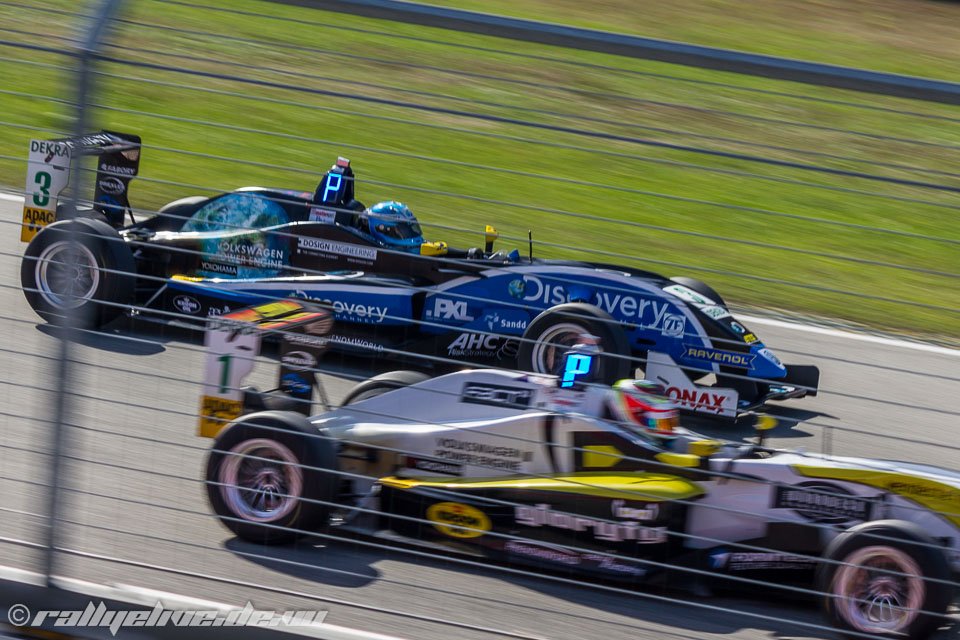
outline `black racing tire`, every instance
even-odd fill
[[[206,490],[210,505],[224,526],[243,540],[268,545],[288,544],[305,535],[325,529],[340,487],[335,443],[328,439],[301,414],[283,411],[266,411],[242,417],[218,434],[206,463]]]
[[[951,576],[946,557],[937,547],[937,543],[917,524],[897,520],[880,520],[858,525],[837,536],[828,546],[823,555],[825,561],[818,566],[816,578],[817,590],[824,594],[824,606],[827,617],[840,633],[852,639],[863,634],[919,640],[927,637],[944,621],[943,617],[952,599],[953,589],[949,583]],[[907,611],[886,621],[870,620],[866,592],[874,588],[873,603],[877,602],[881,594],[887,594],[879,609],[873,610],[882,614],[884,604],[896,602]],[[864,587],[863,566],[894,571],[916,577],[908,578],[884,572],[867,577]]]
[[[262,411],[290,411],[306,415],[304,408],[309,409],[309,403],[302,399],[292,397],[280,390],[262,391],[252,386],[241,387],[244,413],[252,413]]]
[[[608,385],[621,379],[633,377],[636,364],[630,359],[631,351],[624,330],[609,314],[591,304],[576,302],[563,304],[543,311],[526,328],[518,350],[517,365],[519,370],[555,375],[560,373],[563,351],[577,343],[579,334],[585,333],[598,337],[603,352],[597,360],[596,380]]]
[[[108,217],[100,211],[93,208],[84,207],[77,210],[67,204],[58,204],[56,216],[57,221],[80,218],[99,220],[109,225]]]
[[[718,305],[725,307],[727,306],[722,297],[711,287],[705,283],[697,279],[681,276],[676,277],[671,277],[670,280],[675,283],[686,287],[708,298]]]
[[[134,301],[136,267],[132,252],[116,230],[104,221],[90,218],[78,218],[53,223],[36,235],[27,247],[21,265],[21,284],[28,303],[42,318],[51,323],[62,324],[71,316],[76,326],[87,328],[97,328],[108,323],[123,313]]]
[[[356,385],[347,395],[340,406],[344,406],[375,397],[396,389],[418,384],[430,378],[428,374],[422,372],[409,370],[399,370],[378,375]]]

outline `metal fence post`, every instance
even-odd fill
[[[78,330],[74,310],[68,308],[60,336],[60,345],[55,387],[53,432],[50,452],[51,458],[47,512],[48,520],[45,544],[46,552],[44,572],[48,586],[53,586],[52,582],[59,531],[57,524],[63,507],[61,491],[64,480],[64,462],[62,456],[67,447],[66,423],[70,409],[68,401],[69,390],[71,346]],[[82,32],[86,34],[83,43],[75,55],[77,60],[76,81],[77,99],[75,109],[73,133],[75,137],[84,135],[91,119],[88,110],[94,82],[92,70],[104,41],[110,23],[124,0],[102,0],[95,9],[89,22],[82,25]],[[67,206],[70,211],[78,212],[81,196],[82,172],[79,159],[75,158],[71,163]],[[76,227],[71,226],[68,234],[70,242],[78,242]]]

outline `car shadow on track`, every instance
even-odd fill
[[[175,342],[198,345],[203,345],[203,332],[197,329],[191,329],[159,321],[152,318],[136,318],[124,315],[97,329],[79,329],[73,336],[77,343],[88,347],[110,352],[148,356],[164,352],[168,343]],[[45,334],[58,339],[63,337],[64,329],[54,324],[40,322],[36,325],[38,330]]]
[[[422,551],[403,546],[380,547],[375,540],[364,538],[335,540],[308,538],[293,547],[266,547],[233,539],[224,543],[227,549],[242,559],[293,578],[335,587],[362,588],[377,584],[379,588],[397,587],[407,593],[412,611],[420,601],[442,608],[448,598],[450,611],[463,609],[460,599],[465,595],[449,572],[461,574],[463,583],[471,585],[469,598],[472,608],[480,608],[490,614],[482,620],[461,620],[496,627],[491,619],[509,620],[512,633],[539,635],[545,621],[551,629],[567,629],[556,638],[569,638],[602,635],[608,637],[649,637],[651,633],[663,639],[699,640],[710,634],[731,634],[754,629],[769,638],[835,638],[835,634],[826,627],[817,607],[810,601],[759,594],[755,596],[695,595],[688,591],[622,587],[605,588],[599,583],[578,580],[565,574],[539,573],[468,559],[421,555]],[[479,591],[475,585],[503,582],[505,588]],[[517,620],[529,620],[529,629],[519,628]]]
[[[79,330],[74,333],[72,337],[77,344],[102,351],[132,355],[147,356],[163,353],[166,349],[162,343],[153,336],[144,334],[139,335],[111,330],[92,331],[88,330]],[[65,333],[64,329],[55,325],[45,324],[38,324],[37,328],[40,332],[57,339],[62,339]]]
[[[765,434],[769,438],[810,438],[817,434],[805,423],[822,418],[834,418],[834,416],[820,412],[782,406],[774,406],[765,414],[777,419],[777,426]],[[682,424],[691,430],[704,435],[723,440],[755,441],[757,433],[754,428],[752,420],[746,419],[735,423],[712,420],[695,416],[683,416]]]
[[[178,343],[203,348],[204,342],[204,333],[198,330],[149,320],[123,317],[98,330],[78,330],[73,337],[76,343],[83,346],[104,351],[139,356],[148,356],[162,353],[167,350],[165,344]],[[336,352],[327,352],[318,368],[318,373],[344,377],[359,381],[378,374],[403,368],[401,363],[358,357]],[[64,329],[53,324],[37,323],[37,330],[53,338],[61,339],[64,335]],[[262,356],[275,360],[279,359],[277,345],[269,342],[262,346]]]
[[[284,546],[265,546],[234,538],[225,542],[226,549],[242,559],[292,577],[338,587],[363,587],[379,579],[380,573],[371,566],[371,553],[346,542],[332,541],[319,541],[314,538],[305,538],[294,545]]]

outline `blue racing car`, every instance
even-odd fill
[[[138,168],[140,145],[137,136],[105,132],[79,138],[32,142],[22,238],[29,241],[20,273],[27,301],[43,317],[54,322],[70,317],[89,326],[101,326],[125,312],[154,313],[170,319],[203,319],[273,299],[297,298],[333,309],[337,331],[323,338],[335,349],[378,357],[397,357],[440,368],[467,363],[556,374],[564,350],[588,338],[601,349],[600,378],[609,382],[634,376],[638,366],[684,409],[732,419],[769,401],[817,394],[819,371],[812,365],[784,365],[753,331],[732,316],[721,297],[705,283],[689,278],[669,278],[625,266],[540,258],[492,249],[497,231],[488,226],[485,247],[464,250],[425,240],[418,221],[406,205],[386,201],[367,208],[354,198],[355,177],[349,161],[340,157],[313,192],[249,187],[211,197],[190,197],[165,205],[156,216],[126,223],[128,185]],[[69,215],[57,202],[57,178],[82,154],[98,157],[97,194],[93,209]],[[712,373],[716,384],[697,384]]]

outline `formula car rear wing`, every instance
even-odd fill
[[[48,140],[31,140],[29,151],[21,234],[21,242],[28,242],[44,227],[57,220],[61,192],[67,187],[73,163],[83,156],[97,156],[97,172],[94,199],[94,209],[102,213],[114,227],[122,226],[125,214],[129,211],[128,189],[131,179],[137,175],[140,161],[141,139],[136,135],[104,131],[81,136]]]
[[[209,319],[205,336],[206,356],[205,372],[198,429],[198,435],[213,438],[231,421],[252,410],[270,408],[271,401],[282,401],[285,409],[311,415],[313,391],[317,388],[325,405],[326,399],[316,377],[316,366],[327,345],[326,336],[332,328],[334,320],[330,311],[305,305],[294,300],[282,300],[240,310]],[[243,381],[253,370],[256,357],[260,355],[262,338],[269,335],[281,338],[278,396],[242,387]]]

